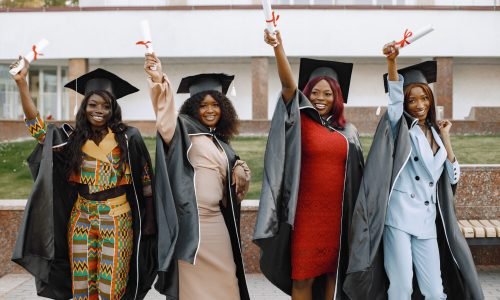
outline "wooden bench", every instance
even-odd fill
[[[464,235],[469,245],[500,245],[500,220],[459,220],[458,222],[461,231]]]

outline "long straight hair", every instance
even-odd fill
[[[336,79],[326,76],[320,76],[312,79],[307,83],[303,90],[303,94],[309,99],[311,94],[314,87],[319,81],[324,80],[328,83],[333,92],[333,104],[331,112],[332,116],[331,124],[335,127],[344,128],[347,121],[344,116],[344,98],[340,87]]]
[[[428,126],[432,126],[440,134],[439,126],[438,128],[436,117],[436,113],[435,102],[433,93],[428,84],[422,83],[411,83],[404,87],[404,110],[408,113],[408,102],[410,95],[412,89],[418,87],[422,88],[422,89],[429,99],[431,101],[428,113],[426,117],[426,122]]]

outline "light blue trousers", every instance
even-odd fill
[[[390,282],[388,293],[389,300],[410,300],[412,292],[413,266],[414,264],[419,287],[426,300],[435,300],[446,299],[443,289],[441,276],[439,252],[436,239],[419,239],[414,236],[390,226],[385,226],[383,238],[384,244],[384,266]]]

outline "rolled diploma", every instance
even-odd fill
[[[148,20],[143,20],[142,22],[141,20],[141,25],[143,36],[143,41],[148,44],[146,44],[146,53],[151,54],[154,52],[153,48],[151,35],[150,28]],[[151,70],[155,71],[157,69],[155,64],[155,66],[150,67],[150,71]],[[149,43],[146,42],[150,41],[149,42]]]
[[[41,53],[44,49],[49,44],[48,40],[44,39],[42,39],[35,45],[37,53]],[[24,59],[20,58],[19,62],[17,67],[9,70],[9,73],[13,76],[17,74],[25,65]],[[25,55],[24,58],[30,63],[33,61],[35,54],[31,49],[30,52]]]
[[[143,40],[145,43],[149,41],[151,43],[148,43],[146,49],[146,53],[151,54],[154,52],[153,49],[152,41],[149,23],[148,20],[144,20],[141,22],[141,26],[143,35]]]
[[[272,34],[274,33],[275,29],[273,22],[267,22],[268,20],[272,20],[272,10],[270,0],[262,0],[263,12],[264,12],[267,30]]]
[[[428,25],[424,27],[413,33],[413,35],[407,39],[409,43],[412,43],[417,40],[426,35],[434,30],[431,25]]]
[[[428,25],[412,33],[412,36],[409,37],[405,40],[409,43],[407,44],[410,44],[424,36],[433,31],[432,25]],[[407,45],[405,43],[401,48]]]

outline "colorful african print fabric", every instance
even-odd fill
[[[73,208],[69,224],[68,234],[73,290],[73,300],[117,300],[122,298],[125,293],[129,272],[131,256],[133,252],[133,239],[132,214],[125,194],[120,197],[103,201],[91,201],[79,197]]]
[[[100,192],[117,186],[131,184],[132,180],[130,167],[127,162],[121,163],[121,152],[115,138],[115,134],[108,128],[108,133],[102,141],[97,146],[92,140],[88,140],[82,148],[83,158],[81,168],[79,173],[72,173],[68,181],[80,184],[88,184],[90,193]],[[44,142],[46,131],[46,124],[38,113],[36,118],[31,120],[26,119],[25,122],[31,135],[41,143]],[[142,171],[143,191],[144,198],[152,198],[151,177],[151,171],[148,166],[147,162],[144,162],[144,167]]]
[[[25,123],[28,128],[29,131],[32,136],[41,143],[43,143],[45,139],[46,131],[47,133],[47,128],[45,123],[38,113],[36,119],[25,119]]]
[[[79,175],[74,173],[70,176],[69,180],[76,183],[88,185],[90,194],[102,191],[121,185],[126,185],[132,182],[131,174],[129,164],[121,162],[121,152],[115,139],[115,135],[110,129],[108,133],[98,145],[93,140],[87,140],[82,149],[83,155],[83,159]]]

